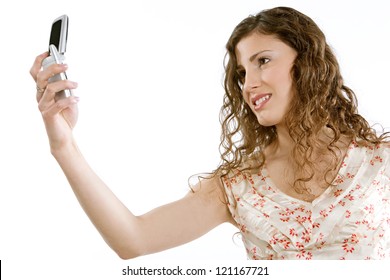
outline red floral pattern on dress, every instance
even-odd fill
[[[249,259],[299,259],[303,260],[318,259],[390,259],[390,146],[382,145],[363,146],[352,140],[339,172],[329,189],[311,203],[292,198],[278,190],[268,175],[266,168],[262,168],[258,174],[253,174],[237,171],[229,177],[225,176],[223,180],[228,200],[228,207],[241,232]]]

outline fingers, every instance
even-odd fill
[[[58,74],[66,71],[68,67],[66,64],[53,64],[43,70],[38,72],[35,77],[37,88],[38,93],[43,93],[43,92],[49,83],[49,79],[54,76]]]
[[[30,74],[34,80],[35,81],[37,81],[37,75],[39,72],[42,66],[42,63],[45,58],[49,56],[49,53],[47,52],[45,52],[36,57],[36,58],[30,70]]]
[[[68,67],[66,64],[58,64],[54,63],[42,70],[42,64],[49,55],[48,51],[37,56],[30,70],[30,74],[36,83],[36,98],[39,105],[40,111],[44,110],[52,105],[55,101],[56,92],[59,92],[63,90],[67,89],[71,90],[77,88],[77,83],[72,82],[67,80],[63,80],[54,82],[49,79],[55,76],[66,71]]]
[[[49,84],[49,79],[60,73],[64,72],[68,69],[66,64],[58,64],[54,63],[43,70],[41,70],[43,61],[49,56],[49,52],[45,52],[37,56],[30,70],[30,74],[36,83],[37,97],[37,101],[39,101],[42,97],[48,84]]]
[[[56,102],[55,97],[56,93],[66,89],[68,89],[72,90],[77,88],[77,83],[67,80],[62,80],[60,81],[54,82],[47,85],[43,93],[42,94],[38,92],[37,91],[37,96],[38,106],[41,112],[52,106],[52,104]]]
[[[79,98],[71,94],[71,96],[65,98],[62,94],[64,90],[72,90],[77,88],[77,83],[67,80],[66,75],[60,74],[67,70],[67,65],[53,63],[55,61],[43,61],[48,57],[48,53],[46,52],[38,56],[37,56],[30,70],[30,74],[36,83],[36,95],[38,106],[44,121],[51,145],[57,146],[64,142],[64,139],[70,137],[71,131],[77,122],[78,114],[78,109],[77,105]],[[47,64],[42,71],[42,63]]]
[[[64,110],[78,103],[80,97],[72,96],[71,97],[65,98],[53,103],[49,106],[41,110],[42,115],[44,119],[50,118],[60,113]]]

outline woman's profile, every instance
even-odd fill
[[[390,146],[387,133],[378,134],[357,111],[357,103],[354,91],[344,84],[336,57],[329,46],[323,33],[312,19],[296,10],[286,7],[275,7],[246,18],[237,25],[226,44],[227,50],[224,85],[225,93],[220,115],[222,128],[220,165],[196,185],[182,199],[159,207],[143,215],[135,216],[111,191],[95,173],[81,153],[71,132],[78,121],[77,96],[55,100],[55,92],[77,88],[77,83],[68,80],[48,83],[50,76],[66,71],[67,65],[53,65],[42,71],[41,64],[47,53],[37,56],[30,72],[37,85],[37,99],[49,139],[51,152],[62,169],[82,207],[109,246],[122,258],[126,259],[157,252],[189,242],[201,236],[222,223],[229,222],[236,226],[242,235],[248,259],[390,259]]]

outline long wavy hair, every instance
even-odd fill
[[[254,32],[266,35],[273,35],[296,51],[297,55],[292,67],[291,72],[295,96],[285,117],[285,121],[290,135],[295,144],[292,156],[298,168],[307,175],[296,178],[294,187],[312,179],[315,172],[315,163],[310,157],[313,149],[331,155],[334,159],[326,173],[336,169],[340,161],[335,152],[335,145],[341,136],[346,136],[350,139],[360,139],[368,143],[376,144],[385,141],[385,134],[378,136],[365,119],[357,113],[357,102],[354,92],[344,84],[336,58],[326,41],[325,35],[311,18],[291,8],[285,7],[279,7],[271,9],[264,10],[257,14],[249,16],[237,25],[227,43],[226,47],[224,88],[226,89],[220,114],[222,129],[220,149],[222,162],[214,173],[223,176],[236,169],[241,169],[245,166],[250,169],[256,169],[262,166],[265,160],[264,149],[277,138],[277,132],[275,126],[262,126],[243,98],[239,75],[237,71],[237,64],[236,47],[240,40]],[[316,136],[326,127],[333,131],[331,141],[323,142]]]

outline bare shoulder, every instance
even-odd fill
[[[199,181],[186,196],[186,198],[196,200],[201,207],[205,207],[213,210],[213,212],[226,217],[223,219],[227,222],[232,222],[233,220],[229,211],[228,206],[226,194],[221,178],[217,175],[213,176],[210,175],[199,180]]]
[[[208,201],[213,201],[217,198],[224,198],[219,202],[222,202],[226,204],[225,193],[221,179],[219,176],[214,176],[210,175],[206,177],[199,177],[199,180],[196,185],[191,187],[191,191],[186,195],[189,196],[196,196],[200,198],[204,199]]]

